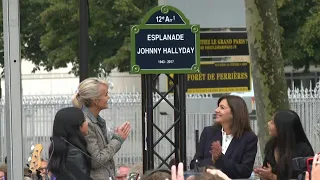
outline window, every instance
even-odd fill
[[[287,79],[286,81],[287,85],[288,88],[292,88],[292,80],[291,79]]]
[[[285,77],[287,78],[291,78],[291,73],[285,73]]]
[[[301,88],[301,79],[293,79],[294,87],[295,88]]]

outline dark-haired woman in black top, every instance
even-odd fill
[[[294,171],[292,168],[292,159],[296,157],[306,157],[313,156],[314,152],[310,143],[303,129],[299,116],[294,111],[288,110],[280,110],[275,113],[272,120],[268,122],[268,127],[269,133],[272,137],[266,145],[264,153],[265,153],[265,156],[262,168],[258,168],[254,170],[262,179],[269,180],[282,180],[295,179],[304,171]]]
[[[84,153],[88,154],[87,149],[87,144],[83,136],[88,134],[88,122],[85,121],[85,117],[83,113],[80,109],[73,107],[69,107],[61,109],[57,112],[54,120],[52,142],[50,146],[49,152],[52,156],[48,165],[48,170],[52,173],[56,180],[90,180],[90,159],[86,157]]]

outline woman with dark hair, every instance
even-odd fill
[[[229,177],[233,179],[249,178],[251,175],[257,151],[257,146],[258,138],[252,131],[250,126],[248,109],[244,100],[238,96],[229,95],[221,97],[218,101],[218,106],[215,111],[216,115],[216,120],[214,126],[205,127],[201,135],[199,145],[198,144],[199,149],[189,167],[194,168],[195,164],[199,166],[214,166],[219,169]]]
[[[255,173],[259,175],[262,179],[273,180],[282,180],[295,179],[304,171],[294,171],[292,167],[292,159],[298,157],[304,157],[313,156],[314,152],[312,147],[305,133],[300,120],[299,116],[294,111],[290,110],[279,110],[273,115],[273,119],[268,122],[268,127],[269,133],[272,137],[266,145],[264,153],[265,153],[265,159],[264,157],[263,167],[255,169]]]
[[[68,107],[60,110],[56,113],[54,121],[53,130],[52,142],[50,146],[49,153],[51,156],[48,166],[48,170],[55,176],[56,180],[90,180],[90,175],[89,173],[90,169],[90,160],[84,153],[88,154],[87,149],[87,144],[85,140],[84,136],[88,134],[88,124],[85,120],[85,117],[83,113],[80,109],[73,107]]]

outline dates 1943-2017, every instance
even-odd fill
[[[174,60],[158,60],[158,63],[161,64],[173,64],[174,62]]]

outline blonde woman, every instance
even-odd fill
[[[115,176],[115,165],[113,157],[119,150],[122,144],[128,136],[131,128],[128,122],[124,123],[121,127],[117,128],[115,132],[113,133],[108,132],[106,125],[106,121],[99,116],[100,111],[108,108],[108,102],[109,98],[108,91],[108,84],[106,81],[96,78],[88,78],[81,82],[78,87],[78,91],[74,97],[72,101],[75,107],[81,108],[85,115],[88,122],[89,131],[87,136],[85,136],[87,143],[88,151],[93,158],[90,173],[91,178],[95,180],[100,180],[113,179]]]

